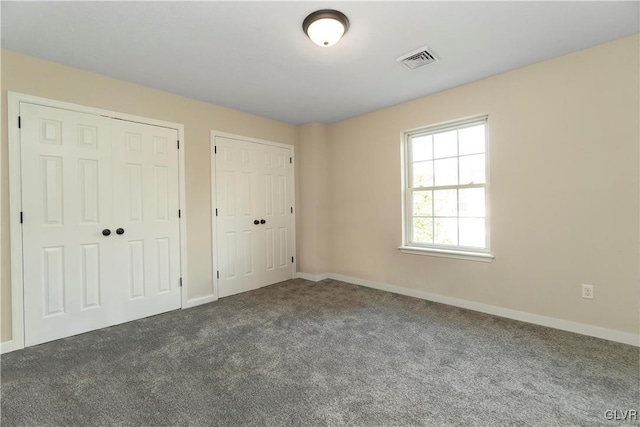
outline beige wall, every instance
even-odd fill
[[[639,37],[630,37],[334,124],[329,128],[330,206],[330,272],[637,334],[639,290],[638,264],[640,258],[638,242],[639,230]],[[401,237],[400,135],[403,130],[480,114],[489,114],[491,244],[495,259],[491,264],[398,253]],[[595,285],[595,300],[581,299],[581,283]]]
[[[296,145],[297,130],[294,126],[118,80],[27,56],[2,49],[1,73],[2,99],[2,111],[6,111],[7,91],[12,91],[126,113],[179,123],[185,126],[186,177],[188,264],[189,299],[210,294],[212,281],[211,266],[210,170],[209,133],[211,129],[289,144]],[[2,185],[1,189],[2,219],[2,275],[0,285],[2,297],[0,318],[1,324],[0,339],[4,342],[11,338],[9,230],[7,148],[7,117],[2,114]]]
[[[297,187],[300,191],[296,220],[299,227],[297,252],[298,260],[297,267],[299,271],[314,275],[325,273],[329,271],[329,231],[328,169],[328,126],[321,123],[315,122],[298,127],[298,133],[299,151],[297,164],[299,172]]]

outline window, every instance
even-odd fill
[[[433,126],[405,133],[404,217],[404,245],[400,248],[403,252],[431,254],[469,259],[490,261],[493,257],[489,254],[489,240],[486,210],[487,198],[487,117],[483,117]]]

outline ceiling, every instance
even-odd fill
[[[300,1],[296,2],[244,1],[208,2],[1,2],[2,47],[11,50],[185,96],[297,125],[313,121],[331,123],[626,36],[639,32],[640,2],[334,2]],[[310,12],[325,8],[339,9],[349,17],[351,26],[343,40],[331,48],[317,47],[302,33],[301,23]],[[411,72],[394,59],[426,44],[440,61]]]

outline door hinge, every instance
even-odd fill
[[[218,216],[218,210],[216,207],[215,212],[216,216]]]
[[[214,154],[217,154],[217,146],[214,146]]]
[[[181,141],[177,140],[177,149],[180,149],[180,142]]]
[[[219,271],[217,271],[217,276],[218,280],[220,276],[219,274]]]
[[[179,281],[179,286],[182,287],[183,286],[182,279],[180,276]]]
[[[21,128],[21,116],[18,116],[18,128]]]
[[[181,218],[181,211],[179,208],[178,213],[178,218]]]
[[[21,210],[20,215],[20,222],[22,225],[23,221],[23,213]]]
[[[294,261],[294,257],[292,257],[291,260],[292,264]]]

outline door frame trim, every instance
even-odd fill
[[[215,137],[221,137],[289,149],[291,154],[293,170],[292,171],[292,197],[293,213],[292,218],[293,222],[292,233],[292,255],[294,259],[292,263],[292,278],[295,278],[297,270],[296,233],[296,217],[297,211],[295,195],[295,169],[296,165],[295,150],[294,145],[281,143],[219,131],[211,130],[210,135],[210,183],[211,213],[212,273],[213,293],[213,300],[219,299],[219,280],[216,273],[218,269],[216,237],[217,239],[217,224],[215,212],[217,207],[215,189],[216,162],[215,151]]]
[[[178,151],[179,207],[181,211],[180,222],[180,270],[182,279],[181,300],[181,308],[188,308],[187,245],[187,219],[186,198],[184,125],[172,122],[76,104],[20,93],[8,91],[7,96],[8,141],[9,191],[11,279],[11,303],[12,337],[10,341],[3,342],[0,348],[0,353],[4,353],[25,348],[24,325],[24,297],[22,227],[20,220],[22,187],[21,182],[20,131],[18,127],[18,119],[20,111],[20,103],[26,103],[118,119],[177,130],[180,147]]]

